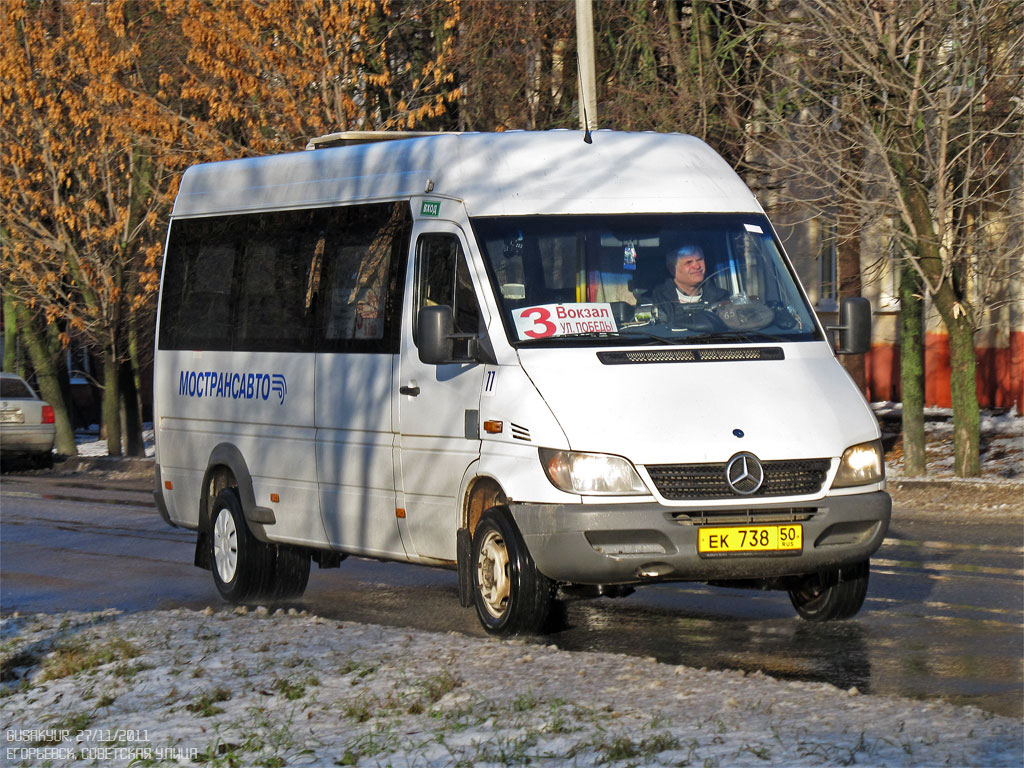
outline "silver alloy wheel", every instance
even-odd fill
[[[213,531],[213,546],[215,562],[218,574],[222,582],[226,584],[230,583],[235,577],[237,569],[238,551],[238,534],[233,517],[229,509],[221,508],[218,512]]]
[[[509,576],[509,554],[503,537],[496,530],[488,530],[480,547],[477,565],[478,575],[478,588],[485,608],[489,614],[495,618],[500,618],[507,610],[511,587]]]

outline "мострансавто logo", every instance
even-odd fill
[[[190,371],[182,370],[179,374],[179,396],[197,398],[218,398],[238,400],[258,400],[269,401],[273,396],[282,406],[287,395],[287,378],[281,373],[268,373],[209,371]]]

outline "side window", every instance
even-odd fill
[[[451,234],[426,234],[419,239],[417,253],[417,311],[423,306],[449,305],[453,312],[455,333],[477,333],[480,328],[480,311],[465,257],[459,239]]]
[[[210,218],[180,220],[172,224],[162,289],[162,304],[160,334],[160,349],[185,349],[230,350],[232,342],[232,281],[236,263],[244,238],[245,223],[242,217],[214,217]]]
[[[323,216],[322,211],[298,211],[261,214],[250,221],[238,281],[239,288],[236,302],[234,348],[255,351],[308,351],[313,348],[307,295],[312,271],[316,263],[316,239],[307,234]]]
[[[407,202],[377,204],[179,220],[172,224],[163,280],[160,325],[160,349],[279,351],[398,352],[400,300],[412,221]]]
[[[322,252],[322,276],[318,276],[316,289],[319,293],[318,348],[324,351],[351,352],[397,352],[399,345],[401,279],[411,226],[408,203],[379,204],[333,209],[332,218],[325,226],[322,241],[316,248]]]

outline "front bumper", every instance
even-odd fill
[[[813,502],[709,510],[707,525],[720,525],[713,518],[726,512],[753,512],[750,525],[760,525],[757,514],[787,511],[803,517],[803,551],[784,555],[746,554],[703,558],[697,551],[698,525],[690,521],[700,512],[694,509],[649,503],[638,504],[556,505],[511,504],[510,509],[539,571],[552,580],[585,584],[625,584],[658,581],[702,581],[768,579],[803,574],[843,566],[867,559],[881,545],[891,518],[891,498],[884,490],[857,495],[829,497]]]

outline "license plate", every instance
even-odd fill
[[[0,412],[0,423],[24,423],[24,414],[20,411],[9,411]]]
[[[802,526],[798,524],[785,524],[783,525],[761,525],[718,527],[701,527],[698,533],[698,553],[702,555],[723,555],[753,553],[796,553],[802,551]]]

